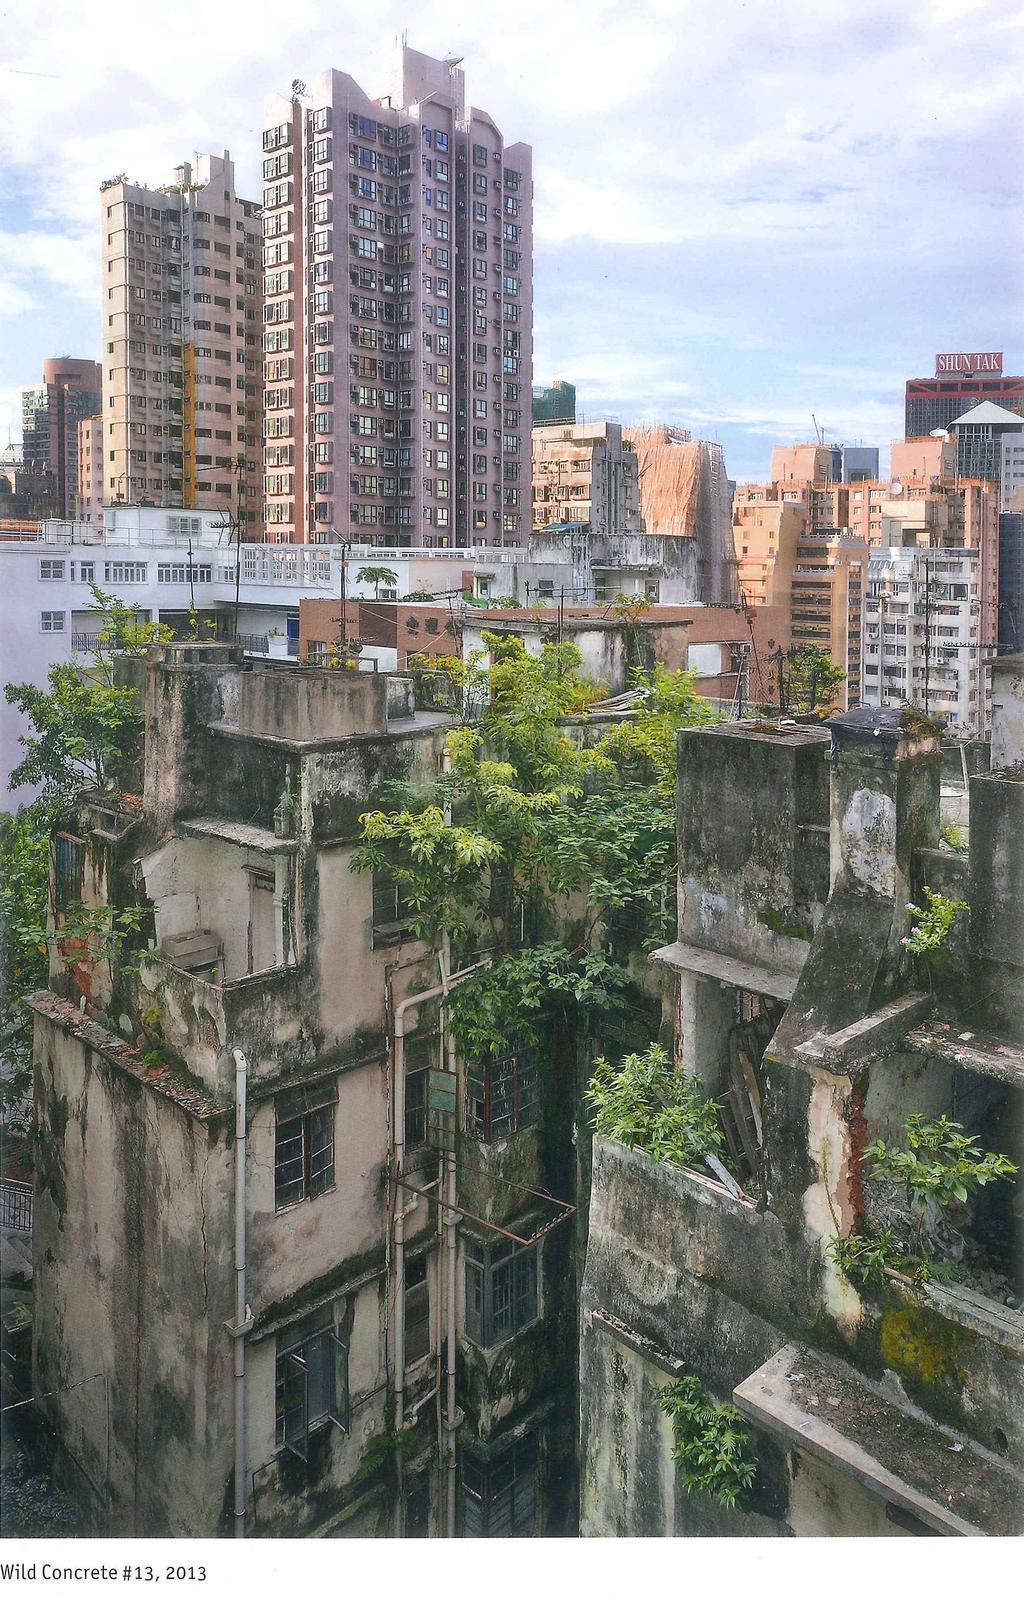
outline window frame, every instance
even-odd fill
[[[540,1284],[541,1241],[519,1245],[505,1236],[486,1243],[467,1235],[464,1241],[464,1332],[466,1339],[486,1352],[509,1341],[538,1322],[542,1316]]]
[[[463,1534],[466,1539],[535,1537],[538,1533],[538,1478],[540,1467],[539,1437],[536,1430],[528,1430],[499,1449],[479,1453],[467,1448],[462,1452],[462,1484]]]
[[[305,1461],[309,1455],[309,1439],[312,1432],[332,1423],[346,1435],[350,1430],[350,1406],[348,1373],[349,1343],[334,1320],[332,1306],[327,1312],[331,1317],[318,1326],[315,1321],[323,1316],[314,1316],[278,1334],[275,1362],[275,1444],[278,1449],[292,1452]],[[313,1371],[314,1355],[319,1367]],[[298,1401],[289,1401],[298,1392]]]
[[[536,1056],[531,1049],[520,1048],[466,1065],[465,1132],[475,1140],[486,1144],[509,1137],[536,1124],[538,1117]]]
[[[336,1113],[338,1098],[337,1079],[333,1078],[325,1082],[307,1083],[278,1094],[275,1101],[274,1193],[276,1214],[334,1191],[336,1183]],[[294,1172],[286,1179],[282,1173],[290,1167]],[[282,1136],[283,1128],[295,1128],[286,1136]]]

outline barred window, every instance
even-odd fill
[[[496,1454],[482,1458],[467,1450],[462,1454],[464,1533],[467,1538],[530,1537],[536,1535],[537,1479],[538,1449],[535,1431],[516,1439]]]
[[[327,1307],[279,1334],[277,1340],[275,1410],[276,1443],[304,1459],[308,1457],[310,1431],[332,1422],[347,1433],[349,1429],[348,1372],[348,1344],[339,1327],[333,1323],[333,1305]]]
[[[521,1051],[469,1065],[467,1071],[466,1108],[466,1132],[484,1142],[491,1142],[534,1124],[537,1116],[535,1058],[530,1051]]]
[[[467,1239],[465,1246],[465,1330],[468,1338],[482,1348],[491,1348],[507,1340],[535,1322],[538,1317],[538,1265],[539,1243],[524,1246],[503,1238],[487,1246]]]
[[[55,838],[54,906],[56,910],[63,910],[81,898],[84,854],[83,840],[67,832],[58,832]]]
[[[333,1188],[335,1172],[334,1130],[337,1087],[335,1080],[325,1083],[306,1084],[279,1094],[275,1100],[276,1120],[275,1153],[275,1206],[278,1210],[320,1195]]]

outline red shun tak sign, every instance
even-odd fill
[[[1003,361],[1003,352],[988,352],[986,353],[940,353],[935,356],[935,368],[936,376],[955,374],[1002,373]]]

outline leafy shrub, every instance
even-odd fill
[[[943,1116],[932,1122],[917,1114],[909,1118],[904,1127],[905,1145],[888,1145],[878,1138],[865,1148],[863,1158],[872,1162],[868,1174],[871,1178],[888,1177],[902,1184],[910,1205],[923,1211],[930,1199],[945,1207],[955,1200],[964,1203],[982,1187],[993,1181],[1012,1178],[1018,1168],[1006,1155],[983,1151],[978,1146],[978,1137],[966,1135],[964,1126]]]
[[[650,1154],[655,1160],[689,1167],[702,1165],[707,1154],[718,1154],[725,1142],[715,1101],[707,1098],[700,1079],[675,1071],[665,1050],[654,1044],[642,1054],[630,1054],[617,1066],[602,1058],[597,1059],[585,1097],[595,1111],[594,1126],[597,1133]]]
[[[714,1404],[697,1376],[683,1376],[663,1389],[660,1395],[661,1408],[672,1417],[674,1440],[672,1457],[684,1466],[686,1491],[706,1490],[727,1508],[737,1506],[753,1484],[756,1473],[756,1459],[739,1411],[728,1403]]]
[[[952,900],[926,886],[922,890],[927,903],[925,908],[909,902],[907,908],[914,918],[910,934],[900,941],[915,955],[925,954],[942,946],[946,941],[959,912],[968,912],[969,906],[963,901]]]
[[[950,1269],[941,1261],[930,1259],[924,1254],[909,1251],[892,1228],[868,1221],[862,1230],[844,1238],[834,1237],[829,1245],[828,1253],[845,1275],[856,1284],[868,1286],[883,1284],[887,1270],[894,1270],[916,1281],[943,1280],[948,1278]]]

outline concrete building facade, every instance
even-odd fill
[[[306,97],[268,101],[264,138],[264,389],[266,409],[264,463],[269,536],[277,542],[329,541],[333,536],[392,546],[523,545],[529,530],[532,349],[532,170],[529,146],[507,143],[489,114],[466,104],[464,74],[457,63],[434,60],[403,45],[387,93],[372,99],[345,73],[326,72],[315,79]]]
[[[734,725],[680,734],[678,936],[652,957],[673,975],[661,1036],[674,1038],[675,1062],[735,1123],[728,1166],[664,1160],[606,1137],[596,1137],[581,1311],[581,1534],[601,1536],[963,1536],[1020,1534],[1024,1443],[1020,1293],[1021,1174],[1003,1184],[993,1208],[977,1198],[961,1217],[962,1266],[945,1285],[915,1281],[897,1268],[859,1285],[840,1265],[842,1241],[870,1225],[899,1224],[900,1198],[866,1175],[861,1156],[873,1137],[899,1143],[910,1115],[947,1115],[1019,1165],[1024,1091],[1020,908],[1003,871],[1010,839],[1020,822],[1019,788],[1002,769],[970,778],[970,856],[939,848],[940,753],[935,732],[904,727],[897,712],[860,709],[833,718],[825,730],[758,731]],[[693,1432],[665,1411],[678,1389],[693,1403],[693,1382],[709,1419],[720,1401],[719,1429],[749,1448],[753,1479],[731,1507],[686,1458]],[[969,905],[949,942],[941,994],[922,991],[904,942],[922,883]]]
[[[42,386],[23,392],[23,463],[25,470],[34,475],[49,474],[52,482],[52,499],[46,510],[47,514],[65,517],[74,516],[77,501],[79,460],[79,423],[98,414],[101,408],[101,367],[94,361],[63,357],[45,360]]]
[[[699,589],[697,596],[702,602],[731,604],[737,601],[735,554],[731,534],[731,491],[722,446],[716,442],[692,439],[688,431],[664,425],[625,428],[624,437],[637,453],[641,516],[645,535],[667,540],[691,539],[697,562]]]
[[[557,422],[570,425],[576,422],[576,385],[557,378],[551,385],[532,385],[532,417],[534,426]]]
[[[947,429],[956,418],[980,402],[988,401],[1024,417],[1024,376],[1004,376],[1002,351],[975,355],[936,356],[935,377],[909,379],[906,384],[905,407],[905,437],[925,436],[940,428]]]
[[[617,423],[604,421],[571,425],[556,423],[534,426],[532,433],[532,527],[538,532],[553,524],[583,522],[599,537],[635,536],[641,532],[636,452]]]
[[[72,520],[99,526],[103,522],[104,460],[103,450],[104,430],[102,414],[98,414],[79,421],[77,431],[77,487]]]
[[[911,703],[921,706],[927,714],[943,716],[960,733],[985,737],[991,722],[991,665],[995,652],[995,638],[987,635],[983,617],[983,571],[979,550],[903,546],[870,549],[864,610],[863,700],[866,705],[895,706]]]
[[[261,402],[259,360],[262,297],[259,277],[261,228],[257,204],[237,195],[232,158],[203,153],[177,167],[171,184],[154,189],[117,177],[101,186],[104,500],[188,509],[218,509],[241,524],[248,539],[261,535]]]

